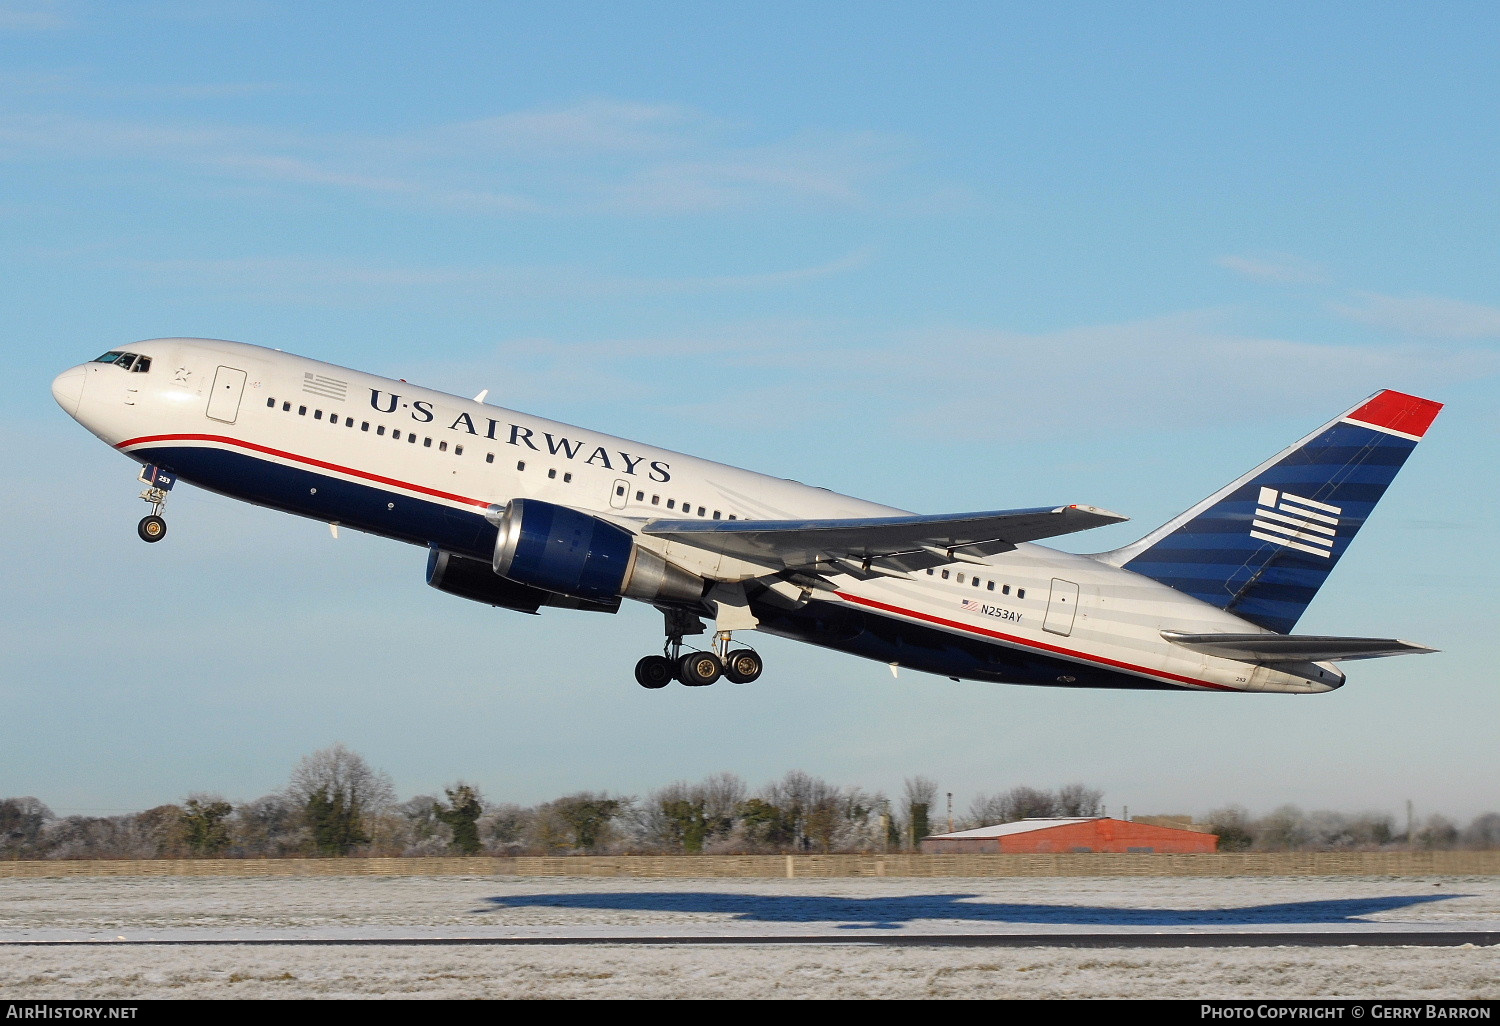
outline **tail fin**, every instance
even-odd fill
[[[1278,633],[1289,633],[1441,408],[1437,402],[1388,390],[1377,394],[1133,544],[1096,556],[1102,561],[1131,570]]]

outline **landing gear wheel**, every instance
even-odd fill
[[[729,653],[724,659],[724,677],[734,684],[743,684],[752,682],[760,676],[763,670],[763,662],[757,653],[749,649],[741,649]]]
[[[638,661],[635,668],[635,677],[640,686],[649,689],[663,688],[672,681],[674,675],[672,662],[663,656],[649,655]]]
[[[153,514],[145,517],[138,523],[138,535],[144,541],[150,543],[158,542],[165,536],[167,529],[166,523],[162,517]]]
[[[681,657],[677,665],[678,679],[686,686],[707,686],[716,682],[723,673],[723,668],[717,656],[708,652],[694,652]]]

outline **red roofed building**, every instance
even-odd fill
[[[1097,852],[1122,853],[1213,853],[1217,851],[1218,838],[1215,834],[1101,817],[1032,819],[921,838],[920,849],[923,854],[973,854],[977,853],[1040,854]]]

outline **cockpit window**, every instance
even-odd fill
[[[118,365],[123,369],[135,372],[149,372],[151,361],[149,357],[120,351],[109,351],[102,355],[93,362]]]

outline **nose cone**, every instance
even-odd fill
[[[76,417],[78,408],[84,388],[87,372],[85,366],[75,366],[57,376],[52,384],[52,394],[60,406],[71,416]]]

